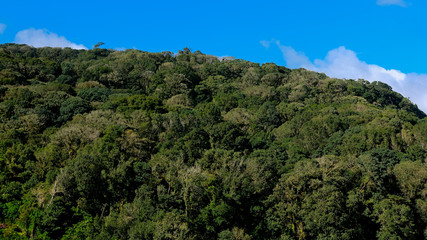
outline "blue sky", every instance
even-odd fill
[[[417,104],[427,113],[427,71],[427,1],[419,0],[334,0],[230,1],[130,1],[126,0],[118,1],[24,1],[6,1],[2,3],[0,18],[0,43],[15,42],[38,46],[52,46],[80,48],[91,48],[98,42],[105,42],[104,47],[116,49],[135,48],[151,52],[168,51],[176,52],[185,47],[218,56],[232,56],[259,63],[272,62],[293,68],[301,67],[325,73],[333,77],[348,78],[364,78],[371,81],[379,80],[387,83]]]

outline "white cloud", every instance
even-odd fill
[[[392,5],[398,5],[396,6],[406,7],[408,4],[403,0],[377,0],[377,5],[383,6]]]
[[[68,47],[75,49],[88,49],[84,45],[80,44],[80,45],[73,43],[69,41],[63,36],[59,36],[55,33],[50,32],[46,30],[30,28],[22,31],[18,32],[15,37],[15,43],[25,44],[36,47],[59,47],[63,48]]]
[[[321,72],[331,77],[351,79],[364,79],[370,81],[380,81],[389,85],[396,91],[409,98],[413,102],[422,110],[427,113],[427,94],[425,94],[427,90],[427,74],[408,73],[407,74],[395,69],[386,69],[378,65],[370,64],[360,60],[354,51],[341,47],[329,51],[324,59],[316,59],[312,61],[302,52],[295,51],[292,47],[281,45],[279,41],[276,41],[276,44],[282,52],[285,60],[288,67],[293,68],[305,68],[312,71]]]
[[[7,26],[6,24],[0,23],[0,34],[3,34]]]
[[[426,95],[427,87],[427,74],[408,73],[405,77],[404,81],[399,82],[399,84],[392,85],[388,84],[393,87],[394,90],[400,93],[405,97],[409,97],[411,101],[418,105],[419,108],[427,114],[427,93]]]
[[[259,41],[261,42],[259,43],[267,49],[269,48],[272,43],[274,43],[275,40],[273,39],[268,41],[266,40]]]
[[[301,67],[309,69],[312,67],[312,64],[307,56],[302,52],[298,52],[291,47],[282,45],[281,46],[280,41],[276,41],[276,45],[280,48],[287,63],[287,66],[291,68],[299,68]]]

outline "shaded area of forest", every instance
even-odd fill
[[[150,53],[137,50],[116,51],[104,49],[80,50],[53,48],[33,48],[25,45],[5,44],[0,46],[0,237],[12,239],[422,239],[427,237],[427,154],[427,123],[424,113],[408,100],[383,83],[329,78],[325,75],[301,69],[291,70],[273,63],[259,64],[241,60],[219,60],[215,57],[185,49],[176,54],[170,52]]]

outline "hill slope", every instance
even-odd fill
[[[52,48],[34,48],[24,45],[6,44],[0,47],[0,234],[9,239],[292,239],[420,239],[427,237],[427,164],[427,123],[423,112],[384,83],[336,79],[302,69],[292,70],[270,63],[260,65],[242,60],[219,60],[215,57],[185,49],[175,55],[169,52],[151,53],[136,50],[114,51],[105,49],[79,50]]]

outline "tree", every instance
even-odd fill
[[[106,43],[101,42],[98,42],[98,43],[94,45],[94,48],[98,48]]]
[[[60,115],[58,118],[58,122],[65,122],[71,119],[73,116],[87,112],[91,109],[90,102],[86,101],[79,97],[70,97],[61,104],[60,111]]]

